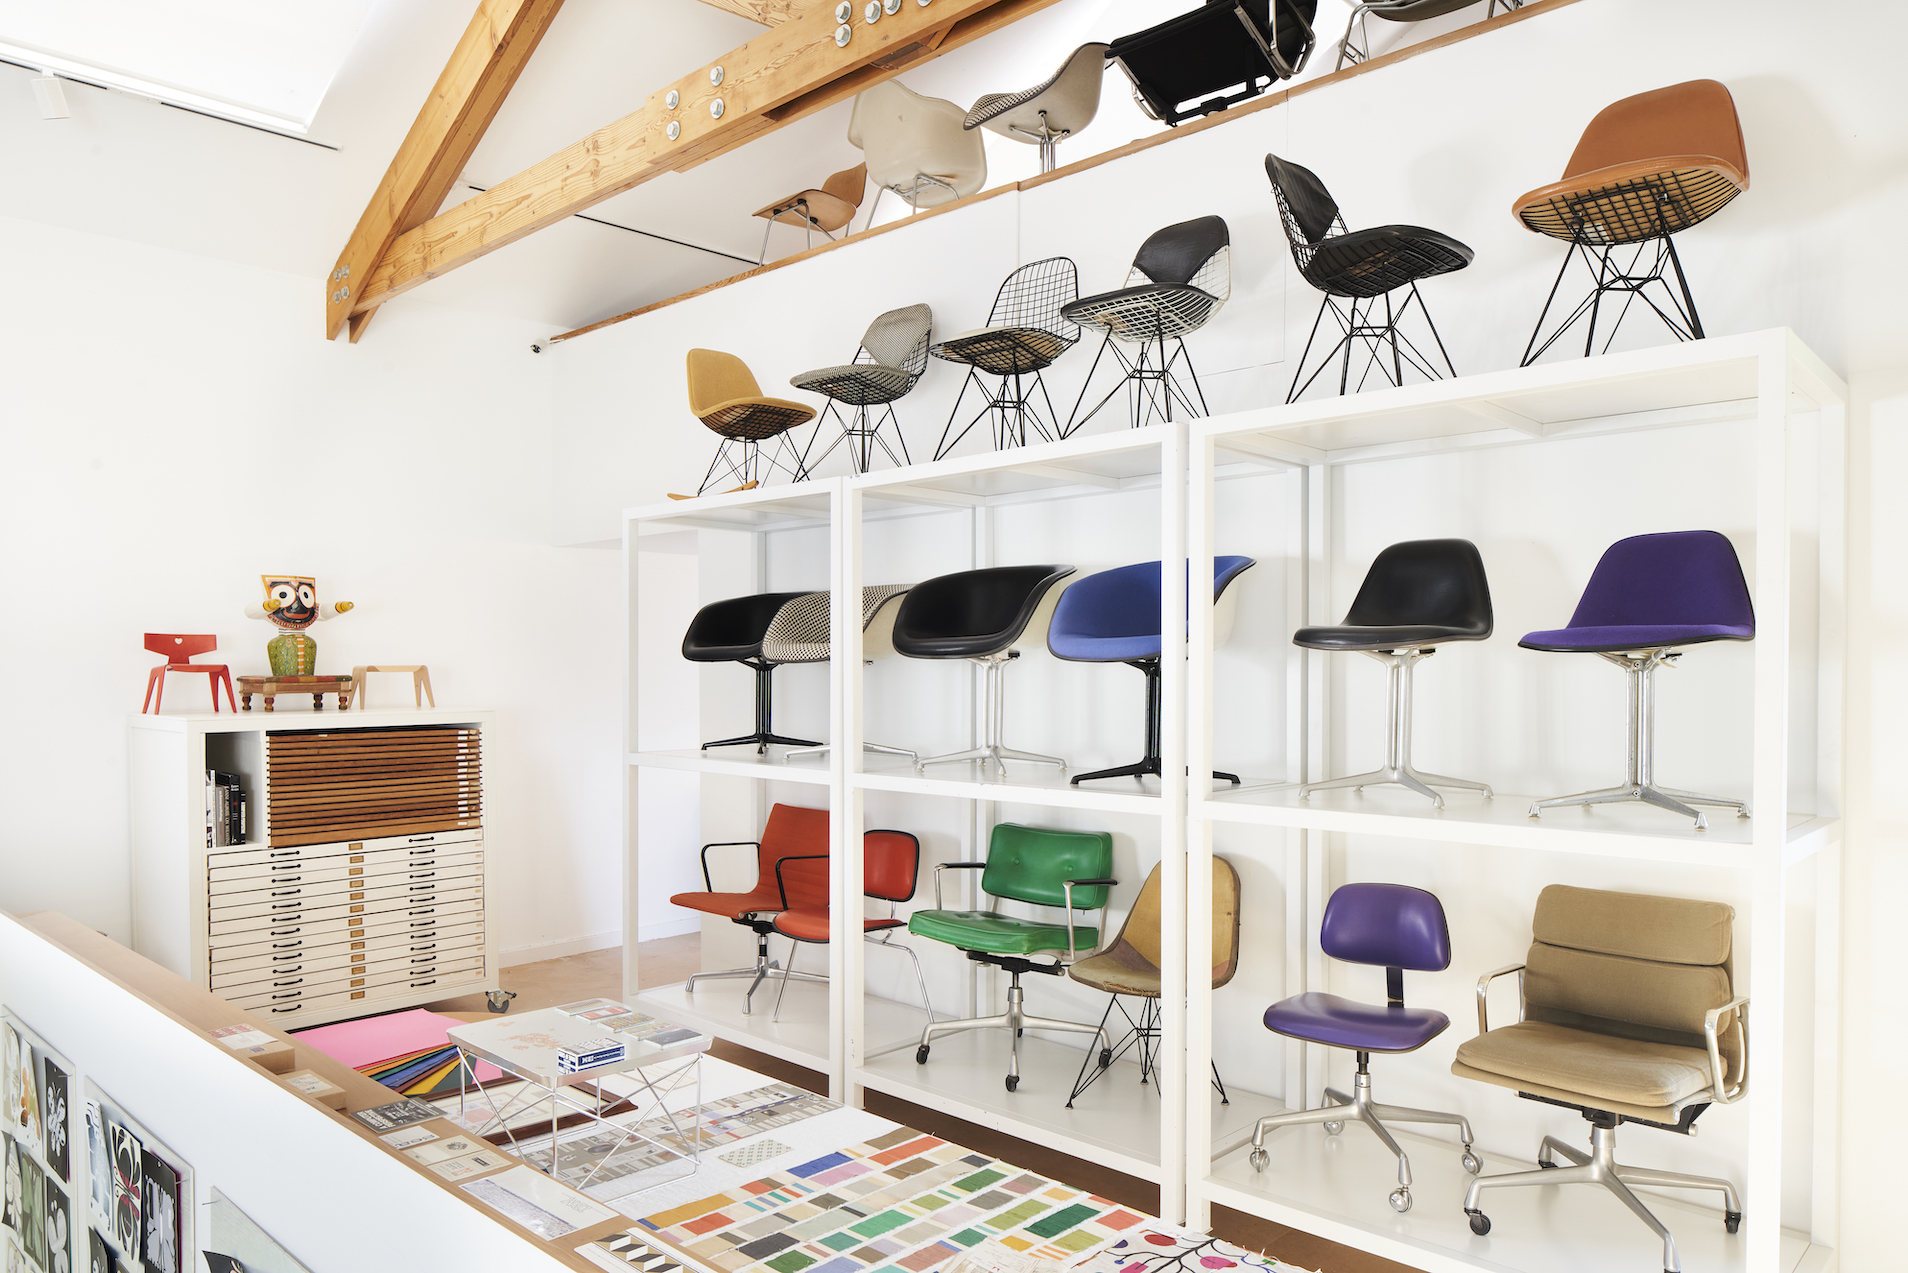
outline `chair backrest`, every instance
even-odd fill
[[[1301,70],[1315,43],[1311,25],[1317,0],[1207,0],[1203,6],[1111,42],[1105,56],[1122,64],[1149,115],[1169,124],[1197,115],[1220,110],[1256,95],[1276,79],[1287,78]]]
[[[826,857],[829,852],[829,810],[777,804],[773,805],[758,847],[758,888],[776,881],[776,865],[781,859],[791,857]],[[827,907],[830,893],[825,860],[809,863],[793,863],[783,871],[782,880],[790,907]],[[804,868],[819,867],[819,872]]]
[[[1702,79],[1653,90],[1614,102],[1598,113],[1585,130],[1562,175],[1567,180],[1610,167],[1659,160],[1676,161],[1663,164],[1665,169],[1693,166],[1691,160],[1719,161],[1736,172],[1739,186],[1748,186],[1749,172],[1741,127],[1729,90],[1717,80]]]
[[[865,162],[852,168],[832,174],[822,185],[823,192],[858,208],[863,199],[867,182],[867,166]]]
[[[701,662],[724,662],[756,657],[761,653],[764,640],[772,624],[784,606],[805,596],[798,592],[747,595],[709,603],[698,610],[685,634],[681,652],[686,659]]]
[[[1109,833],[1068,831],[1000,822],[992,830],[981,886],[989,896],[1057,908],[1066,905],[1065,880],[1112,877],[1112,840]],[[1105,905],[1109,889],[1102,885],[1073,889],[1072,900],[1076,910],[1097,909]]]
[[[688,351],[686,359],[688,394],[692,412],[699,417],[705,416],[724,403],[745,398],[757,398],[762,396],[759,386],[746,364],[737,356],[723,352],[697,348]]]
[[[942,576],[916,584],[903,600],[895,621],[892,640],[897,651],[910,657],[973,657],[1002,650],[1020,637],[1052,586],[1074,571],[1069,565],[1035,565],[987,568]]]
[[[1533,916],[1533,942],[1526,959],[1524,995],[1526,1018],[1614,1036],[1704,1048],[1704,1014],[1733,998],[1732,953],[1733,908],[1723,903],[1550,885],[1540,893]],[[1719,1033],[1718,1043],[1732,1083],[1741,1076],[1744,1042],[1739,1018]]]
[[[217,650],[217,640],[214,634],[180,634],[146,633],[143,638],[145,651],[166,655],[171,662],[187,662],[194,655]]]
[[[990,94],[982,97],[964,120],[965,128],[985,127],[994,132],[1024,142],[1038,141],[1047,131],[1068,136],[1085,128],[1095,117],[1100,100],[1108,45],[1104,42],[1090,42],[1077,47],[1051,78],[1034,88],[1013,94]]]
[[[1067,657],[1066,644],[1073,637],[1159,636],[1163,577],[1162,564],[1156,561],[1120,567],[1090,575],[1069,586],[1059,599],[1049,632],[1049,646],[1057,656]],[[1237,575],[1254,564],[1254,559],[1242,556],[1216,556],[1214,560],[1214,594],[1216,599]]]
[[[1336,888],[1327,904],[1321,925],[1320,948],[1326,956],[1345,962],[1418,971],[1441,971],[1449,966],[1451,955],[1449,930],[1441,903],[1434,894],[1409,886],[1385,883],[1353,883]]]
[[[1077,266],[1069,257],[1052,257],[1029,263],[1012,272],[999,289],[988,319],[988,327],[1012,327],[1040,329],[1071,343],[1079,339],[1080,327],[1063,317],[1062,310],[1078,298]]]
[[[982,189],[986,179],[985,149],[980,135],[964,128],[965,111],[950,101],[918,95],[896,80],[888,80],[857,94],[846,138],[865,153],[867,174],[879,186],[892,190],[917,207],[939,206]]]
[[[1172,225],[1157,231],[1143,243],[1133,262],[1126,286],[1136,286],[1148,282],[1192,285],[1221,300],[1229,299],[1229,228],[1223,218],[1212,215]]]
[[[1227,984],[1237,972],[1240,933],[1239,882],[1236,870],[1227,859],[1215,855],[1212,859],[1211,926],[1211,985],[1215,990]],[[1160,867],[1156,865],[1150,872],[1108,951],[1124,946],[1156,970],[1162,966]]]
[[[1461,539],[1404,541],[1387,547],[1376,556],[1345,618],[1345,625],[1374,627],[1424,625],[1465,629],[1481,638],[1489,636],[1493,627],[1493,613],[1486,572],[1475,544]]]
[[[893,830],[871,830],[864,833],[863,860],[863,896],[898,903],[910,901],[915,892],[919,863],[919,840],[910,833]],[[821,860],[790,861],[780,868],[784,888],[793,906],[799,893],[804,909],[828,910],[830,898],[828,862]]]
[[[874,363],[900,370],[916,378],[925,370],[932,323],[932,310],[927,304],[917,304],[884,313],[877,317],[864,334],[860,348]]]
[[[1265,166],[1288,239],[1301,272],[1309,265],[1317,244],[1337,230],[1344,231],[1340,209],[1319,178],[1307,168],[1268,153],[1265,158]]]
[[[827,662],[831,656],[832,594],[823,591],[797,595],[779,609],[763,635],[761,646],[763,659],[773,663]],[[862,588],[862,624],[865,632],[886,603],[908,591],[907,586],[872,585]]]
[[[1753,606],[1739,559],[1729,539],[1716,531],[1699,530],[1640,535],[1620,540],[1605,551],[1592,574],[1571,621],[1571,627],[1690,624],[1754,626]]]

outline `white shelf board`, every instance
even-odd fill
[[[695,749],[628,753],[629,765],[786,782],[827,785],[830,774],[827,757],[819,755],[790,760],[785,756],[786,748],[772,746],[766,755],[760,755],[745,746],[704,751]]]
[[[1661,1268],[1661,1241],[1606,1190],[1588,1185],[1508,1188],[1484,1192],[1482,1206],[1494,1226],[1485,1238],[1472,1234],[1461,1205],[1471,1177],[1461,1169],[1459,1143],[1392,1128],[1412,1164],[1414,1209],[1402,1215],[1392,1212],[1386,1197],[1396,1184],[1397,1161],[1368,1129],[1351,1123],[1335,1138],[1316,1125],[1277,1129],[1267,1139],[1271,1160],[1263,1174],[1252,1170],[1244,1147],[1218,1159],[1204,1184],[1211,1201],[1432,1273],[1600,1273]],[[1747,1234],[1727,1235],[1720,1208],[1696,1201],[1703,1193],[1637,1190],[1673,1234],[1684,1273],[1729,1273],[1746,1269]],[[1779,1270],[1795,1271],[1810,1246],[1805,1235],[1783,1228]],[[1534,1164],[1482,1152],[1484,1176],[1536,1169]],[[1628,1133],[1635,1162],[1651,1164],[1641,1129]]]
[[[932,765],[919,775],[905,758],[872,754],[865,756],[862,772],[849,775],[851,784],[857,788],[950,798],[1005,802],[1050,807],[1157,816],[1162,808],[1158,779],[1101,781],[1075,786],[1069,782],[1070,772],[1046,765],[1010,761],[1004,778],[998,766],[967,762]]]
[[[1358,793],[1348,789],[1319,791],[1306,801],[1295,784],[1218,790],[1195,806],[1198,815],[1210,821],[1367,834],[1438,841],[1739,867],[1757,864],[1751,842],[1753,822],[1724,809],[1707,809],[1709,830],[1699,832],[1677,814],[1638,803],[1549,810],[1536,820],[1527,815],[1533,796],[1499,792],[1493,800],[1474,793],[1446,791],[1441,812],[1422,796],[1400,787],[1375,786]],[[1792,813],[1785,839],[1784,862],[1797,861],[1840,839],[1840,820]]]
[[[984,1030],[942,1036],[933,1043],[928,1063],[916,1064],[914,1046],[873,1057],[853,1073],[854,1080],[870,1088],[1148,1180],[1160,1179],[1160,1098],[1154,1084],[1140,1084],[1138,1063],[1122,1057],[1067,1110],[1066,1101],[1086,1051],[1029,1033],[1020,1040],[1020,1088],[1011,1094],[1004,1087],[1009,1048],[1005,1030]],[[1282,1109],[1274,1099],[1230,1087],[1231,1104],[1221,1106],[1219,1095],[1208,1085],[1216,1140],[1247,1133],[1259,1116]]]
[[[1164,426],[1150,426],[887,470],[877,470],[849,481],[850,488],[862,492],[864,519],[879,517],[884,512],[919,510],[922,506],[956,508],[1073,497],[1158,485],[1163,467]]]
[[[629,1002],[646,1013],[808,1068],[828,1073],[831,1063],[828,985],[816,982],[789,983],[778,1023],[772,1020],[779,983],[766,980],[754,996],[753,1013],[742,1012],[748,980],[705,981],[691,994],[683,983],[643,990]],[[869,995],[864,1001],[864,1031],[871,1051],[907,1047],[909,1056],[928,1018],[922,1009]]]
[[[136,714],[128,717],[131,728],[182,734],[191,726],[206,732],[243,732],[248,730],[382,728],[470,723],[488,724],[492,713],[487,709],[461,711],[447,708],[401,708],[336,711],[331,705],[320,711],[312,711],[306,694],[280,694],[277,710],[265,712],[255,706],[253,711],[196,712]],[[303,702],[303,706],[286,707],[286,701]]]
[[[700,529],[765,532],[829,525],[831,494],[835,487],[834,479],[763,487],[625,509],[624,518],[635,534],[664,533],[685,529]]]

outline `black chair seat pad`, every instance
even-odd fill
[[[684,637],[681,653],[685,659],[703,662],[736,661],[760,657],[764,637],[778,612],[789,602],[808,595],[802,592],[787,592],[743,596],[710,603],[698,611]]]
[[[722,404],[700,418],[705,427],[730,440],[759,441],[775,437],[814,418],[816,412],[806,405],[785,400],[764,398]]]
[[[1223,303],[1220,299],[1190,284],[1150,283],[1083,298],[1063,308],[1063,317],[1080,325],[1101,327],[1122,340],[1137,342],[1181,335],[1201,328]]]
[[[942,576],[915,585],[903,600],[891,636],[896,652],[913,658],[980,658],[1004,653],[1019,639],[1050,588],[1075,570],[1071,565],[1030,565],[981,569]]]
[[[1294,634],[1293,643],[1304,648],[1347,651],[1383,650],[1424,647],[1451,641],[1482,640],[1491,635],[1488,626],[1481,632],[1475,628],[1434,625],[1368,626],[1340,625],[1301,628]]]
[[[792,377],[790,383],[796,388],[823,394],[833,399],[853,405],[875,405],[893,401],[910,392],[917,378],[904,370],[879,364],[849,364],[817,369]]]
[[[1466,244],[1431,229],[1409,225],[1389,225],[1356,231],[1320,241],[1304,274],[1308,282],[1328,294],[1351,297],[1373,297],[1424,278],[1465,268],[1473,258],[1473,251]]]
[[[1045,369],[1074,342],[1042,328],[1020,327],[992,327],[961,334],[932,347],[930,351],[935,357],[948,361],[965,364],[996,375],[1026,374]]]

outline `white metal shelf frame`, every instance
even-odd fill
[[[1186,938],[1192,950],[1209,940],[1209,861],[1215,824],[1242,823],[1293,830],[1282,856],[1287,898],[1286,994],[1322,984],[1322,960],[1310,940],[1327,892],[1328,835],[1352,832],[1438,842],[1457,852],[1466,844],[1697,862],[1748,876],[1749,976],[1737,988],[1753,999],[1756,1090],[1748,1099],[1749,1145],[1739,1268],[1764,1273],[1796,1267],[1797,1235],[1781,1230],[1779,1204],[1785,1148],[1784,1041],[1790,1028],[1810,1028],[1814,1037],[1811,1216],[1803,1267],[1831,1268],[1835,1235],[1837,1089],[1835,1063],[1842,714],[1843,429],[1847,395],[1844,383],[1785,328],[1290,405],[1199,422],[1191,433],[1188,507],[1194,572],[1212,568],[1215,470],[1223,455],[1304,469],[1302,623],[1332,622],[1330,472],[1337,465],[1722,421],[1743,421],[1755,458],[1755,595],[1759,621],[1754,656],[1752,819],[1746,837],[1734,828],[1708,836],[1601,815],[1598,830],[1520,821],[1497,811],[1469,815],[1371,800],[1297,800],[1290,791],[1212,792],[1213,703],[1212,601],[1195,597],[1191,612],[1186,751],[1190,772]],[[1389,1258],[1434,1269],[1566,1268],[1565,1247],[1581,1248],[1597,1226],[1552,1226],[1535,1263],[1474,1238],[1447,1216],[1339,1215],[1325,1195],[1296,1202],[1240,1182],[1238,1137],[1219,1137],[1196,1100],[1187,1111],[1188,1222],[1203,1228],[1215,1200],[1285,1224],[1310,1216],[1329,1237]],[[1803,1024],[1787,1002],[1789,869],[1798,864],[1815,870],[1814,1020]],[[1295,783],[1316,773],[1330,741],[1323,659],[1297,655]],[[1797,699],[1815,710],[1812,808],[1790,808],[1791,711]],[[1186,1048],[1165,1052],[1201,1074],[1212,1052],[1212,994],[1197,982],[1189,986]],[[1812,501],[1815,520],[1814,613],[1800,614],[1795,597],[1797,509]],[[1795,686],[1791,635],[1797,622],[1812,623],[1817,653],[1813,686]],[[1306,1072],[1302,1045],[1288,1044],[1287,1103],[1316,1103],[1320,1079]],[[1815,491],[1796,489],[1797,417],[1811,414]]]

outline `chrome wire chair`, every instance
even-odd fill
[[[1367,0],[1354,6],[1345,36],[1339,42],[1339,55],[1334,70],[1342,69],[1347,63],[1358,64],[1371,58],[1371,43],[1366,21],[1369,16],[1396,23],[1413,23],[1439,17],[1476,4],[1481,0]],[[1485,21],[1494,16],[1500,4],[1509,12],[1522,7],[1523,0],[1489,0]]]
[[[1412,225],[1390,225],[1349,232],[1338,207],[1317,176],[1304,167],[1268,154],[1264,162],[1300,275],[1325,295],[1285,401],[1297,400],[1335,360],[1340,364],[1338,393],[1361,390],[1375,368],[1389,385],[1403,385],[1406,368],[1428,380],[1444,378],[1430,358],[1399,328],[1415,303],[1449,375],[1456,373],[1417,287],[1418,280],[1464,268],[1474,255],[1468,246],[1439,232]],[[1307,376],[1306,368],[1326,314],[1333,316],[1340,336]],[[1354,350],[1365,353],[1365,363],[1355,384],[1351,376]],[[1395,305],[1391,293],[1408,288],[1408,294]]]
[[[1137,428],[1155,419],[1173,421],[1175,402],[1184,415],[1197,416],[1209,413],[1183,338],[1204,326],[1229,298],[1229,228],[1221,217],[1209,216],[1163,228],[1147,239],[1134,259],[1124,288],[1082,299],[1065,308],[1065,316],[1081,325],[1102,328],[1106,333],[1062,436],[1069,436],[1090,421],[1123,387],[1129,390],[1129,424]],[[1110,349],[1125,374],[1083,417],[1079,412],[1101,360]],[[1137,347],[1130,357],[1122,344]]]
[[[803,454],[803,466],[811,471],[846,440],[856,474],[868,472],[875,446],[898,468],[912,462],[891,404],[911,391],[925,370],[932,323],[931,307],[920,304],[883,313],[868,327],[853,362],[809,371],[791,378],[791,386],[825,395],[828,399]],[[832,419],[840,431],[813,460],[808,459],[808,452],[819,439],[824,423]],[[898,455],[879,432],[883,425],[890,425]],[[852,407],[853,415],[845,419],[839,407]],[[884,408],[878,416],[871,416],[870,407]]]
[[[991,417],[995,451],[1026,445],[1030,426],[1041,440],[1052,441],[1064,435],[1042,377],[1042,371],[1079,340],[1080,328],[1064,311],[1078,296],[1077,266],[1069,257],[1050,257],[1018,268],[1002,283],[986,324],[930,347],[934,357],[968,366],[969,371],[932,458],[943,459],[983,417]],[[968,388],[978,389],[984,405],[955,432]],[[981,375],[998,377],[998,387],[990,390]]]

